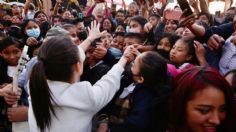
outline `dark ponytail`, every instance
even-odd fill
[[[73,74],[73,70],[72,65],[79,62],[79,54],[77,46],[73,43],[71,39],[67,37],[63,37],[54,37],[46,41],[41,47],[39,51],[38,58],[38,62],[34,66],[31,73],[29,86],[33,112],[38,126],[41,131],[44,132],[46,128],[49,129],[51,124],[52,118],[52,114],[56,117],[54,106],[59,107],[55,102],[56,98],[53,99],[53,94],[51,91],[47,82],[47,80],[56,81],[69,82]]]
[[[54,111],[53,106],[51,101],[55,102],[52,97],[51,92],[47,83],[44,66],[43,62],[40,59],[34,66],[31,73],[30,80],[30,84],[29,82],[30,88],[30,93],[32,102],[32,106],[34,113],[34,115],[36,119],[37,125],[40,129],[43,132],[46,127],[50,127],[51,120],[51,116],[50,112],[52,112],[53,115],[56,116]],[[38,72],[39,71],[41,72]]]

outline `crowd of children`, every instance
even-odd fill
[[[6,3],[0,4],[0,132],[13,132],[13,123],[22,122],[27,122],[27,128],[19,131],[41,132],[63,132],[67,131],[74,132],[156,132],[236,132],[236,39],[236,7],[228,6],[221,15],[209,13],[208,5],[205,0],[189,0],[189,6],[192,6],[193,14],[188,14],[181,10],[181,4],[169,9],[168,1],[162,0],[135,0],[128,5],[122,0],[122,8],[117,9],[114,0],[109,1],[111,6],[105,1],[99,0],[88,1],[86,6],[75,0],[66,1],[60,0],[54,1],[50,12],[46,12],[41,0],[26,0],[24,6],[12,5],[8,9]],[[12,91],[13,80],[24,46],[29,46],[27,53],[30,58],[18,77],[18,91]],[[163,6],[157,7],[155,2]]]

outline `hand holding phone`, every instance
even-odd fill
[[[191,9],[187,0],[177,0],[178,3],[180,7],[183,12],[185,17],[192,15],[193,13],[192,9]]]

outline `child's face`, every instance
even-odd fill
[[[172,48],[170,43],[167,37],[164,37],[164,39],[163,37],[157,46],[157,49],[161,50],[160,49],[164,50],[168,52],[170,52],[171,48]]]
[[[155,17],[153,16],[149,18],[149,22],[154,26],[156,26],[158,23],[158,19]]]
[[[182,36],[185,29],[184,27],[180,27],[176,29],[175,34],[178,36]]]
[[[176,28],[177,28],[177,24],[172,20],[167,20],[164,31],[167,32],[175,32]]]
[[[89,65],[93,65],[96,61],[96,59],[93,54],[93,53],[95,49],[95,47],[91,46],[90,46],[86,52],[86,58],[87,62]]]
[[[115,32],[125,32],[124,26],[123,28],[120,24],[119,27],[118,25]]]
[[[118,12],[115,17],[115,18],[117,21],[118,22],[123,22],[125,18],[125,14],[120,12]]]
[[[127,37],[124,39],[124,47],[125,45],[124,49],[128,46],[135,44],[140,44],[140,42],[137,38],[133,38]]]
[[[101,37],[101,42],[106,46],[104,47],[109,48],[112,40],[113,38],[111,34],[107,32]]]
[[[129,32],[138,33],[142,33],[143,32],[143,28],[139,23],[135,21],[131,21],[129,25],[130,27]]]
[[[11,22],[12,20],[12,23],[16,24],[20,24],[21,23],[20,19],[16,16],[13,16]]]
[[[35,29],[39,28],[38,24],[37,24],[33,21],[29,21],[31,22],[28,22],[27,26],[25,28],[25,32],[26,34],[26,30],[31,29],[35,28],[33,29]]]
[[[182,37],[186,39],[194,39],[195,37],[195,35],[187,28],[185,28],[184,33],[183,31]]]
[[[21,51],[22,53],[21,49],[17,48],[15,45],[11,45],[5,48],[5,49],[0,52],[0,54],[7,63],[11,66],[16,66],[18,63],[18,61],[21,55]]]
[[[122,52],[123,48],[124,42],[124,37],[120,36],[117,36],[112,40],[111,45],[111,46],[121,50]]]
[[[170,53],[170,61],[174,63],[178,66],[179,66],[188,61],[191,60],[192,57],[193,56],[188,54],[189,48],[187,45],[188,44],[182,41],[183,40],[178,40],[174,45],[171,50]]]

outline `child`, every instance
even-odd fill
[[[168,60],[169,60],[169,55],[170,51],[175,43],[180,37],[174,34],[170,33],[164,33],[160,38],[158,41],[159,41],[155,48],[159,54],[160,54],[165,58]]]
[[[195,64],[196,64],[196,58],[194,44],[192,40],[180,39],[179,38],[170,51],[170,61],[179,69],[184,69],[190,67]]]
[[[131,68],[132,80],[134,80],[125,87],[124,86],[126,82],[122,79],[121,91],[119,95],[115,99],[109,107],[113,110],[107,112],[108,114],[110,131],[130,132],[159,131],[164,131],[167,126],[166,117],[167,104],[168,96],[170,92],[170,88],[168,85],[169,80],[167,74],[167,64],[164,59],[158,54],[152,51],[148,51],[138,55],[133,64]],[[104,115],[100,116],[105,120]],[[101,120],[102,124],[105,122]]]
[[[15,71],[16,67],[18,63],[19,58],[20,58],[23,46],[20,42],[10,37],[7,37],[0,41],[0,89],[2,90],[6,88],[8,84],[12,82],[12,78]],[[7,107],[9,105],[13,105],[6,100],[4,100],[3,96],[0,96],[0,105],[1,103],[0,110],[0,130],[7,131],[11,131],[11,123],[8,121],[21,121],[28,119],[26,118],[28,117],[21,114],[26,112],[23,109],[26,107],[8,108],[8,111],[10,112],[6,113]],[[17,110],[18,112],[13,115],[15,116],[12,116],[14,110],[15,111]],[[19,120],[19,117],[17,120],[17,116],[20,117],[22,118]],[[5,94],[7,93],[3,93],[3,95]],[[23,98],[27,98],[26,96]],[[28,102],[23,102],[26,103]],[[6,103],[7,101],[7,105]]]

